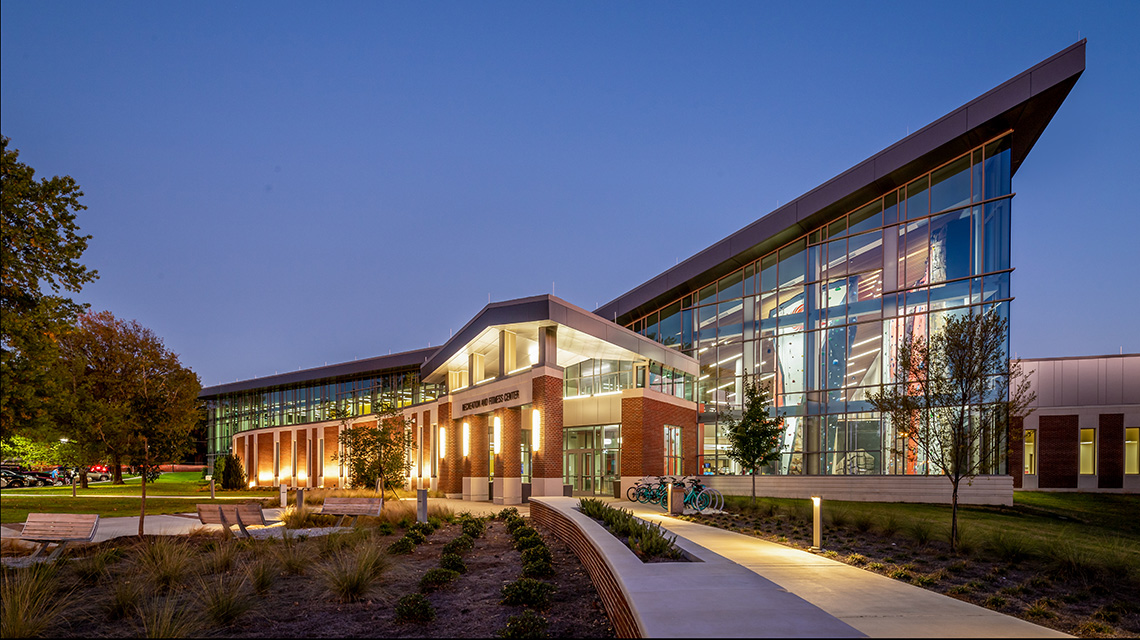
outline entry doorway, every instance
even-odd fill
[[[589,496],[614,496],[614,487],[620,483],[620,450],[621,444],[620,425],[613,424],[566,428],[563,432],[564,436],[563,450],[564,456],[564,483],[572,485],[574,495]]]

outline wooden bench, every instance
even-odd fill
[[[199,519],[202,524],[220,524],[228,533],[233,525],[237,525],[242,535],[246,537],[250,537],[246,527],[256,525],[264,526],[269,523],[265,520],[261,504],[254,503],[246,504],[200,504],[196,505]]]
[[[369,516],[379,516],[383,503],[382,498],[345,498],[329,497],[324,500],[321,513],[340,516],[335,526],[340,527],[346,516],[352,516],[353,520],[350,526],[355,525],[357,518],[362,515]]]
[[[40,543],[30,557],[36,557],[51,543],[59,544],[47,559],[53,559],[61,553],[67,543],[75,541],[88,542],[93,540],[100,516],[93,514],[29,513],[19,538],[24,540]]]

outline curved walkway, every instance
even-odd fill
[[[614,501],[612,506],[631,510],[640,518],[656,522],[678,536],[750,570],[797,598],[816,607],[828,617],[846,624],[866,637],[975,637],[980,638],[1071,637],[1057,631],[814,554],[750,536],[666,516],[660,509],[635,503]],[[788,636],[819,637],[809,630],[819,621],[796,619],[797,609],[788,609],[775,614],[790,618],[779,628],[794,630]],[[763,635],[773,622],[758,615],[752,610],[741,607],[738,614],[754,621],[754,635]]]

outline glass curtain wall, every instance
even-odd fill
[[[899,347],[907,335],[923,340],[955,315],[993,313],[1008,319],[1010,295],[1010,153],[1008,136],[987,143],[815,229],[755,261],[628,325],[632,330],[696,357],[700,363],[696,400],[699,404],[702,473],[741,473],[726,456],[726,432],[716,415],[740,416],[744,373],[753,374],[771,390],[778,411],[786,417],[783,455],[767,472],[781,474],[839,474],[928,473],[926,462],[904,442],[896,442],[892,429],[872,408],[867,397],[891,377]],[[1004,446],[998,436],[991,446]]]
[[[613,496],[615,487],[620,480],[620,465],[621,431],[620,425],[610,424],[567,428],[563,430],[564,482],[573,485],[574,495],[600,495]]]
[[[346,414],[351,417],[369,415],[386,402],[398,408],[433,400],[445,393],[442,385],[420,383],[418,370],[414,370],[367,374],[337,381],[320,381],[267,389],[256,389],[220,395],[207,399],[206,404],[210,459],[229,452],[233,434],[257,428],[299,425],[335,419]]]
[[[631,388],[646,388],[692,401],[695,391],[695,380],[693,376],[652,361],[646,365],[635,365],[633,361],[601,359],[588,359],[565,368],[563,397],[566,399],[615,393]]]

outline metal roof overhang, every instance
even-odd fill
[[[614,357],[620,353],[633,354],[694,375],[698,372],[697,360],[595,315],[552,295],[537,296],[489,304],[431,356],[421,367],[421,381],[444,381],[449,366],[456,367],[455,358],[461,357],[468,346],[489,340],[488,331],[495,328],[536,330],[540,326],[558,326],[559,364],[574,364],[564,361],[566,353],[585,352],[593,348],[587,343],[596,342],[612,345],[615,349],[596,356],[588,354],[584,357]]]
[[[1084,70],[1086,40],[1081,40],[812,190],[594,311],[597,315],[623,325],[650,312],[753,261],[835,217],[849,211],[1004,132],[1012,129],[1011,170],[1015,173]]]
[[[199,397],[204,398],[227,393],[282,386],[292,384],[344,377],[374,371],[391,369],[419,367],[434,353],[439,350],[439,346],[430,348],[387,355],[275,375],[207,387],[200,392]]]

